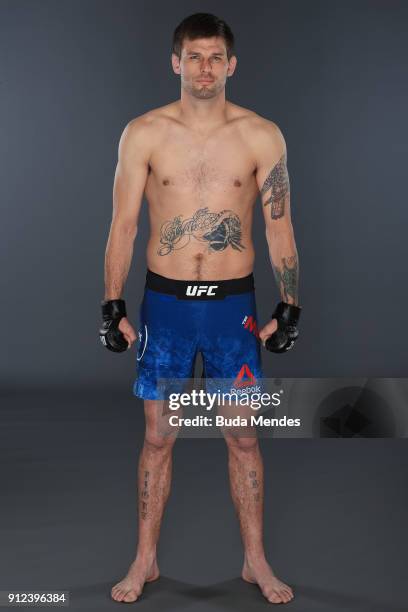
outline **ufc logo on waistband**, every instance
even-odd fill
[[[200,295],[214,296],[216,295],[215,291],[218,287],[218,285],[188,285],[186,291],[186,296],[202,296]]]

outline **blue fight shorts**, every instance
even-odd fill
[[[137,354],[137,377],[133,386],[133,394],[144,399],[163,399],[158,384],[159,379],[193,379],[195,361],[198,351],[202,354],[205,378],[228,379],[237,387],[262,379],[262,375],[253,274],[237,279],[214,281],[191,281],[173,280],[159,275],[148,270],[143,300],[140,308],[139,335]]]

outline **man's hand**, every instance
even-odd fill
[[[265,346],[265,342],[267,338],[268,338],[276,331],[278,326],[277,321],[276,319],[272,319],[260,330],[259,335],[259,337],[261,341],[263,346]]]
[[[302,308],[298,306],[281,301],[277,306],[272,315],[272,321],[263,328],[260,333],[261,340],[267,350],[276,353],[282,353],[291,349],[298,337],[299,333],[297,327]],[[272,329],[276,330],[270,333]],[[264,333],[266,329],[268,333]]]
[[[99,331],[99,336],[102,343],[106,348],[113,352],[120,353],[130,349],[132,344],[136,339],[136,335],[134,330],[127,319],[125,300],[119,299],[105,300],[101,303],[103,322],[102,326]]]
[[[137,336],[135,331],[132,325],[131,325],[126,317],[122,317],[117,328],[121,331],[125,338],[128,343],[128,349],[130,349],[132,345],[136,340]]]

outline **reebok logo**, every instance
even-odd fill
[[[243,327],[255,335],[255,337],[259,338],[259,332],[257,326],[256,320],[254,319],[252,315],[246,316],[245,316],[242,322]]]
[[[241,387],[249,385],[253,385],[256,384],[256,379],[252,372],[247,364],[243,364],[233,384],[234,387]]]
[[[215,291],[218,287],[218,285],[188,285],[186,289],[186,295],[191,297],[205,295],[210,296],[214,296],[216,295]]]

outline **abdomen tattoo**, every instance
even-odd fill
[[[284,154],[268,175],[261,189],[261,198],[266,194],[270,195],[264,203],[264,206],[271,204],[271,215],[272,219],[279,219],[284,215],[285,209],[285,199],[289,196],[290,190],[289,178],[287,169],[286,154]]]
[[[161,227],[160,232],[160,241],[161,245],[157,252],[161,256],[167,255],[174,250],[178,250],[184,248],[193,240],[207,244],[210,251],[220,251],[224,250],[229,246],[235,250],[241,251],[245,248],[242,242],[242,233],[241,222],[237,214],[230,210],[223,210],[217,213],[211,213],[207,207],[196,211],[192,217],[182,221],[182,215],[177,216],[173,219],[164,223]]]

